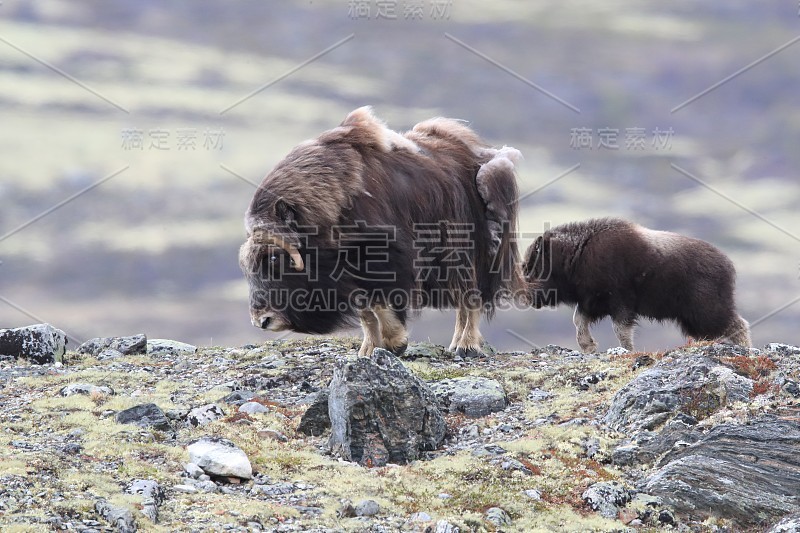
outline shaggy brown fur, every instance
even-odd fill
[[[246,214],[247,241],[242,247],[239,258],[251,287],[251,315],[255,326],[324,334],[360,318],[365,331],[362,354],[379,345],[400,352],[406,343],[405,322],[407,311],[423,306],[461,308],[452,348],[464,353],[480,351],[481,337],[471,310],[478,309],[491,316],[497,295],[503,290],[515,291],[524,285],[518,270],[519,254],[515,243],[517,190],[513,163],[520,155],[514,148],[491,149],[462,122],[440,117],[420,123],[404,135],[391,131],[366,107],[352,112],[339,126],[299,145],[264,178]],[[319,291],[334,296],[324,306],[296,305],[277,300],[300,291]],[[356,250],[349,264],[349,271],[341,272],[343,251]]]
[[[748,323],[737,314],[734,298],[735,270],[730,260],[720,251],[707,242],[673,233],[651,230],[624,220],[604,218],[566,224],[547,231],[528,248],[523,268],[526,278],[531,285],[533,307],[554,306],[562,303],[576,305],[574,317],[578,342],[582,350],[587,353],[596,351],[597,346],[589,331],[589,325],[607,316],[612,318],[615,333],[624,349],[633,350],[633,330],[638,316],[659,320],[675,320],[686,335],[696,339],[726,339],[736,344],[751,346]]]

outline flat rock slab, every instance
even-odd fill
[[[658,496],[678,512],[701,517],[717,516],[732,520],[741,528],[771,523],[777,519],[800,508],[800,426],[797,422],[766,416],[747,425],[720,424],[704,433],[697,429],[694,443],[675,447],[661,459],[658,469],[645,480],[643,491]]]
[[[482,417],[492,413],[504,410],[507,405],[507,396],[502,386],[497,380],[481,377],[460,377],[433,382],[429,384],[443,408],[450,413],[461,413],[473,418]]]
[[[66,350],[67,341],[65,333],[49,324],[37,324],[24,327],[9,329],[0,329],[0,355],[6,355],[18,359],[25,359],[38,364],[51,364],[62,361]]]
[[[376,348],[371,356],[350,360],[344,358],[337,360],[329,390],[328,408],[331,425],[330,448],[334,454],[366,466],[381,466],[388,463],[405,464],[419,458],[421,451],[437,449],[444,438],[446,426],[435,396],[428,386],[404,367],[400,360],[386,350]]]
[[[141,404],[119,412],[115,416],[116,422],[122,424],[134,424],[140,427],[150,427],[162,431],[172,431],[173,429],[168,419],[163,411],[153,402],[148,404]]]
[[[213,437],[204,437],[188,446],[190,463],[197,464],[207,475],[223,477],[235,477],[246,479],[252,479],[252,467],[246,453],[229,440]]]
[[[147,353],[153,355],[173,355],[177,356],[186,355],[191,355],[197,353],[197,347],[189,344],[177,341],[165,339],[152,339],[147,341],[146,348]]]
[[[60,395],[65,397],[77,394],[88,395],[96,394],[107,395],[114,395],[114,391],[110,387],[104,386],[98,386],[86,383],[73,383],[62,388],[59,393]]]
[[[113,350],[122,355],[146,354],[147,338],[145,334],[138,334],[133,336],[117,337],[93,338],[80,345],[76,351],[79,353],[96,357],[106,350]]]
[[[104,499],[100,499],[95,504],[95,510],[99,516],[108,522],[117,533],[133,533],[137,531],[137,525],[131,512],[127,509],[120,507],[114,506]]]
[[[748,400],[753,387],[752,380],[736,374],[732,368],[723,364],[715,357],[709,357],[703,353],[674,351],[653,367],[643,372],[617,392],[603,421],[614,430],[631,433],[636,431],[657,429],[679,412],[701,419],[734,402]]]

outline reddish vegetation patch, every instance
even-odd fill
[[[732,366],[736,373],[752,379],[754,382],[751,398],[770,392],[777,392],[779,388],[768,377],[777,367],[776,363],[767,356],[761,355],[756,357],[740,356],[726,357],[722,358],[722,362]]]
[[[244,420],[252,422],[255,422],[255,419],[254,419],[246,413],[242,412],[237,412],[224,418],[223,421],[226,423],[235,423]]]

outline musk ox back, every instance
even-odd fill
[[[734,298],[735,272],[733,264],[722,252],[707,242],[673,233],[648,229],[625,220],[605,218],[565,224],[547,231],[527,249],[523,270],[530,287],[532,305],[537,308],[562,304],[575,304],[574,320],[579,345],[584,353],[596,352],[597,346],[589,331],[589,325],[607,316],[611,316],[615,333],[624,349],[633,350],[633,330],[638,316],[660,321],[675,320],[684,334],[695,339],[726,339],[736,344],[750,346],[749,324],[737,314]]]
[[[251,320],[256,327],[275,330],[287,329],[305,333],[327,333],[360,321],[365,334],[360,354],[368,354],[377,346],[400,352],[407,346],[406,319],[409,311],[425,306],[458,308],[455,332],[451,348],[463,353],[479,351],[482,339],[477,327],[481,311],[491,316],[496,299],[522,287],[515,240],[517,189],[513,163],[520,154],[512,148],[492,149],[461,121],[439,118],[420,123],[403,135],[391,130],[366,107],[351,112],[340,126],[294,148],[264,179],[253,198],[244,220],[248,237],[240,251],[240,263],[250,285]]]

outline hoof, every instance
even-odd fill
[[[392,352],[395,356],[399,357],[403,355],[408,347],[408,343],[405,343],[397,347],[391,348],[393,347],[387,347],[386,349]]]
[[[467,348],[459,347],[455,351],[455,355],[466,359],[484,357],[485,355],[481,350],[471,347]]]

